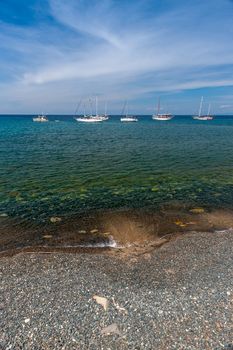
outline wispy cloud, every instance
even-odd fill
[[[59,110],[68,112],[67,105],[72,104],[77,97],[95,93],[106,95],[113,101],[126,97],[139,100],[139,107],[154,95],[164,92],[185,94],[186,90],[233,86],[233,48],[231,44],[233,33],[232,23],[233,7],[229,0],[212,0],[211,3],[201,1],[167,0],[162,8],[160,1],[131,0],[123,2],[115,0],[90,1],[78,0],[50,0],[46,12],[49,19],[43,23],[37,22],[29,27],[0,21],[0,47],[4,54],[0,59],[0,67],[5,69],[0,84],[4,91],[4,100],[12,101],[12,91],[15,99],[28,111],[37,106],[38,99],[47,104],[49,109],[58,112],[58,104],[55,99],[59,96]]]

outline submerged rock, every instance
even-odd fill
[[[86,230],[79,230],[78,233],[83,234],[87,233],[86,232]]]
[[[176,225],[181,227],[185,227],[188,225],[180,220],[176,220],[175,223]]]
[[[107,237],[112,234],[109,232],[105,232],[101,234],[104,236]]]
[[[53,237],[52,235],[44,235],[43,238],[45,239],[49,239]]]
[[[200,214],[205,212],[206,211],[202,208],[192,208],[194,209],[190,209],[190,211],[191,213]]]
[[[62,219],[59,217],[51,217],[50,220],[50,222],[54,223],[61,222]]]
[[[99,230],[97,229],[93,229],[89,232],[93,234],[95,233],[98,233]]]

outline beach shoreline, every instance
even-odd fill
[[[5,216],[0,217],[1,224],[0,229],[0,256],[13,255],[21,252],[34,252],[38,251],[49,252],[54,252],[58,251],[78,253],[84,252],[94,254],[114,252],[126,254],[131,254],[137,250],[145,251],[157,248],[171,240],[191,232],[212,232],[231,229],[233,226],[233,211],[228,209],[215,209],[209,210],[198,207],[185,208],[179,207],[177,208],[165,208],[159,211],[154,209],[149,208],[124,210],[115,210],[92,212],[81,216],[65,217],[52,217],[40,225],[28,223],[21,223],[15,219]]]
[[[160,248],[138,256],[128,256],[128,259],[118,259],[116,255],[101,254],[71,254],[52,252],[48,254],[34,253],[23,253],[1,258],[1,285],[2,297],[0,322],[1,326],[0,346],[5,349],[9,347],[28,349],[54,350],[63,348],[69,350],[78,349],[135,349],[157,349],[218,350],[225,349],[232,343],[233,321],[232,317],[233,305],[232,265],[233,259],[232,249],[233,235],[231,231],[210,233],[189,233],[167,243]],[[108,305],[106,312],[102,305],[97,303],[93,296],[106,298]],[[113,333],[106,334],[105,328],[113,325]]]

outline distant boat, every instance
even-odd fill
[[[198,116],[193,116],[193,119],[196,120],[204,121],[213,120],[214,117],[211,115],[210,114],[210,110],[211,106],[209,103],[208,112],[205,116],[205,114],[202,114],[203,102],[204,99],[202,95],[199,109],[199,113]]]
[[[125,114],[126,115],[121,117],[120,121],[121,119],[121,122],[137,122],[138,120],[138,118],[137,117],[128,115],[128,101],[126,101],[123,107],[122,115],[125,113]]]
[[[79,122],[93,123],[98,122],[103,122],[103,118],[98,116],[99,117],[95,116],[91,116],[91,115],[89,116],[85,115],[80,117],[75,117],[74,119]]]
[[[160,111],[160,97],[158,100],[157,114],[153,115],[152,118],[154,120],[162,121],[166,121],[170,120],[174,117],[173,115],[169,113],[161,114]]]
[[[102,121],[105,121],[109,119],[109,117],[107,113],[107,102],[105,102],[105,111],[104,115],[99,116],[104,120]]]
[[[33,122],[48,122],[49,121],[47,117],[42,113],[43,114],[39,115],[38,116],[33,118]]]
[[[94,115],[92,115],[92,102],[90,99],[91,113],[90,115],[86,115],[85,108],[85,103],[84,106],[84,112],[83,116],[78,117],[74,117],[75,120],[79,122],[94,123],[99,122],[103,122],[105,120],[103,116],[98,115],[98,101],[97,96],[95,100],[96,106],[96,114]]]

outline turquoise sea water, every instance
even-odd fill
[[[97,124],[78,123],[70,117],[50,116],[48,123],[33,123],[31,116],[0,116],[0,213],[6,213],[10,216],[42,223],[52,216],[67,216],[99,209],[132,208],[150,207],[158,208],[165,204],[176,201],[197,206],[233,208],[233,117],[217,117],[212,121],[204,122],[192,120],[190,116],[176,117],[168,122],[153,121],[149,116],[139,117],[139,123],[124,124],[119,122],[119,117],[112,117],[109,121]]]

